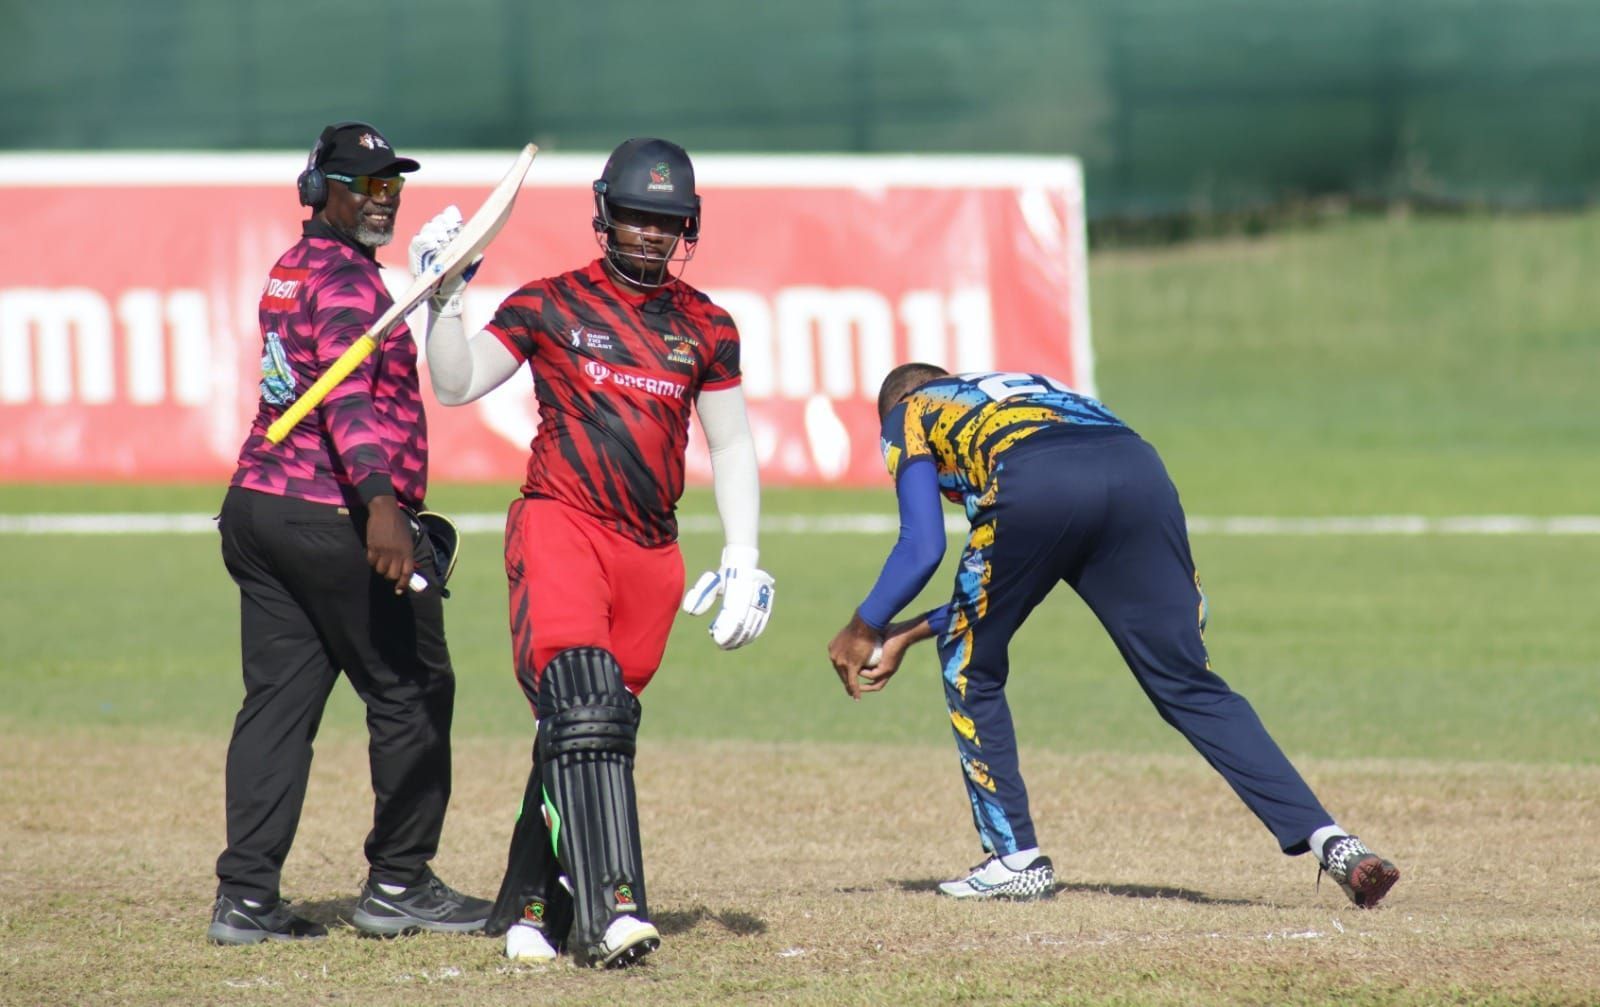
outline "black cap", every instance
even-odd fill
[[[316,159],[317,165],[326,173],[351,176],[392,174],[417,171],[420,166],[416,160],[396,156],[387,140],[373,127],[364,123],[342,123],[324,129],[321,154]]]

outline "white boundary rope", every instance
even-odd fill
[[[1531,516],[1527,515],[1476,515],[1433,517],[1414,515],[1291,517],[1190,517],[1188,530],[1195,535],[1244,536],[1587,536],[1600,535],[1600,515]],[[121,513],[87,514],[38,513],[32,514],[0,514],[0,535],[111,535],[215,533],[215,519],[203,513]],[[898,531],[898,518],[891,514],[763,514],[761,532],[784,535],[829,534],[891,535]],[[502,533],[505,517],[498,513],[467,513],[451,516],[462,533]],[[680,530],[687,535],[720,532],[720,520],[713,514],[697,514],[680,517]],[[946,517],[946,531],[959,534],[967,530],[966,522],[957,515]]]

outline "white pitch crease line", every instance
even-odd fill
[[[1244,516],[1188,518],[1189,532],[1198,535],[1239,536],[1600,536],[1600,515],[1531,516],[1527,515],[1469,515],[1438,517],[1414,515],[1379,515],[1375,516],[1276,517]],[[18,535],[195,534],[216,532],[215,517],[202,513],[116,513],[94,514],[37,513],[29,514],[0,514],[0,534]],[[785,535],[838,534],[893,535],[898,531],[898,517],[888,513],[792,514],[765,514],[760,521],[763,533]],[[502,533],[506,519],[500,512],[454,514],[453,519],[462,533]],[[721,532],[720,519],[712,512],[680,516],[679,529],[688,535]],[[965,533],[968,523],[953,513],[944,519],[947,533]]]

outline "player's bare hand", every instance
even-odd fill
[[[409,522],[393,496],[378,496],[369,503],[366,531],[367,558],[369,563],[379,575],[395,583],[395,594],[403,594],[414,570],[413,539]]]
[[[862,669],[871,661],[880,644],[879,632],[863,621],[856,613],[850,621],[837,633],[828,646],[828,656],[847,694],[853,699],[859,699],[862,691],[861,678]]]
[[[919,639],[910,632],[916,625],[916,621],[891,624],[887,629],[876,662],[870,662],[857,675],[861,693],[867,693],[881,691],[900,666],[909,647]]]

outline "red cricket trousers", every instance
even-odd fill
[[[685,570],[677,542],[657,547],[643,546],[584,512],[549,498],[521,498],[509,506],[505,539],[505,561],[509,587],[510,619],[516,675],[531,705],[537,701],[539,677],[547,663],[559,652],[574,647],[599,647],[611,652],[623,670],[626,687],[637,696],[658,670],[684,589]]]

